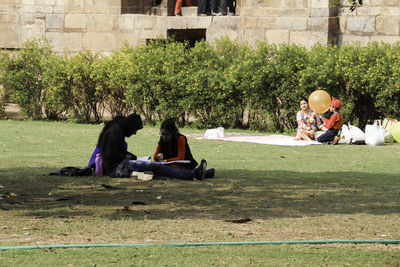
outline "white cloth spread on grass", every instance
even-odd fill
[[[320,144],[322,144],[316,141],[312,141],[296,140],[293,136],[281,135],[247,135],[236,133],[231,133],[225,134],[223,127],[212,129],[208,129],[203,136],[197,139],[205,139],[226,141],[247,142],[263,144],[275,145],[290,146],[302,146]]]
[[[248,142],[254,143],[265,144],[273,145],[290,146],[302,146],[311,145],[322,144],[316,141],[311,141],[297,140],[293,138],[295,137],[283,135],[260,135],[262,136],[255,135],[251,135],[249,136],[235,136],[225,137],[221,140],[226,141]]]

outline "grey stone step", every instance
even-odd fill
[[[191,6],[189,7],[182,7],[181,12],[183,17],[184,16],[197,16],[197,6]]]

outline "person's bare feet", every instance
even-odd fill
[[[332,143],[333,145],[337,145],[340,139],[340,136],[335,136],[333,142]]]

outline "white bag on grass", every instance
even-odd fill
[[[365,142],[367,145],[374,146],[378,146],[383,145],[385,141],[384,136],[384,131],[382,127],[381,122],[380,120],[375,120],[373,125],[366,125],[365,130]]]
[[[210,129],[206,130],[205,135],[204,133],[204,138],[207,139],[223,139],[224,137],[224,129],[223,127],[219,127],[219,128]]]
[[[391,131],[384,129],[383,128],[384,132],[384,137],[385,143],[393,143],[395,142],[392,134]]]
[[[362,130],[355,126],[351,125],[348,126],[344,124],[342,127],[342,131],[340,141],[340,143],[350,144],[353,143],[361,142],[365,141],[365,134]]]

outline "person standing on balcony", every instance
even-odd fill
[[[175,16],[182,16],[181,9],[182,8],[183,0],[176,0],[174,15]],[[192,4],[191,0],[185,0],[186,5],[188,6],[192,6]]]

